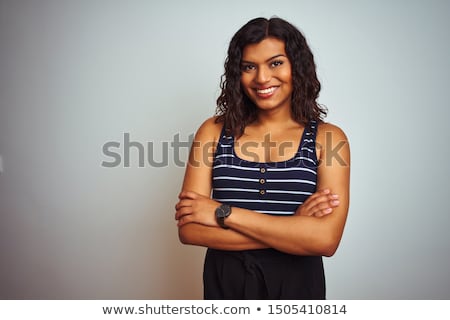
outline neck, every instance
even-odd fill
[[[280,126],[280,124],[284,125],[295,122],[293,119],[290,108],[288,109],[278,109],[274,110],[260,111],[257,118],[257,124],[264,127],[276,127]]]

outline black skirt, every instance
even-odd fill
[[[211,300],[233,299],[238,300],[248,299],[253,300],[267,299],[274,300],[282,299],[291,300],[304,300],[308,299],[319,300],[325,299],[325,281],[322,256],[301,256],[288,254],[272,249],[268,249],[237,251],[227,251],[208,249],[206,254],[203,274],[204,290],[204,299]]]

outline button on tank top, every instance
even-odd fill
[[[315,140],[317,129],[317,123],[313,120],[304,129],[297,152],[292,158],[285,161],[275,162],[255,162],[242,159],[236,155],[234,147],[234,137],[226,135],[223,128],[218,143],[213,165],[213,189],[212,198],[220,202],[266,214],[277,215],[290,215],[312,194],[316,191],[317,173],[317,159],[315,149]]]

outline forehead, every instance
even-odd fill
[[[283,55],[286,56],[285,47],[285,43],[281,40],[273,37],[269,37],[264,39],[258,43],[252,44],[245,46],[243,51],[242,60],[255,62],[264,61],[271,58],[275,56]]]

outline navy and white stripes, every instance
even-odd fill
[[[212,197],[217,201],[267,214],[280,215],[289,215],[294,213],[298,206],[304,202],[310,195],[316,191],[317,173],[317,160],[315,150],[315,139],[317,128],[317,123],[312,121],[304,130],[298,149],[294,157],[288,160],[279,162],[253,162],[239,158],[234,152],[234,137],[225,135],[225,130],[222,131],[215,155],[213,166],[213,192]]]

